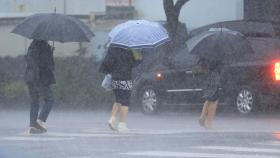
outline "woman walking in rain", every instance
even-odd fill
[[[29,134],[36,134],[48,132],[44,125],[47,119],[52,107],[54,103],[53,95],[51,89],[50,85],[56,83],[55,78],[53,73],[54,69],[53,48],[49,45],[47,41],[41,40],[33,40],[29,48],[27,53],[26,58],[27,65],[25,75],[25,81],[28,87],[29,92],[31,100],[30,117],[30,125]],[[39,102],[41,96],[45,102],[39,114],[39,107],[40,109]]]
[[[201,67],[202,72],[205,73],[206,77],[205,87],[203,90],[204,94],[203,96],[206,100],[203,107],[202,112],[199,119],[199,124],[204,127],[208,129],[212,128],[212,123],[215,116],[216,110],[219,102],[220,96],[221,81],[220,80],[221,66],[222,66],[221,62],[217,61],[209,61],[205,59],[200,59],[199,64]]]
[[[111,117],[108,121],[108,125],[112,130],[116,130],[120,132],[128,132],[129,130],[126,125],[127,116],[129,109],[131,93],[132,88],[133,84],[132,77],[132,69],[140,63],[138,59],[140,59],[136,52],[133,52],[132,50],[115,47],[109,47],[108,51],[106,55],[100,68],[100,72],[107,74],[112,74],[112,86],[113,92],[115,96],[115,101],[112,108],[112,113]],[[119,123],[117,126],[117,115],[120,114]]]

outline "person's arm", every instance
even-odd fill
[[[112,53],[110,49],[109,49],[103,60],[99,69],[99,72],[107,74],[113,73],[112,72],[114,60],[114,56],[113,58]]]
[[[55,69],[55,65],[53,53],[54,51],[54,47],[51,47],[50,45],[50,51],[49,49],[50,53],[50,62],[49,66],[50,64],[50,68],[53,72]]]
[[[214,89],[216,89],[220,88],[221,81],[220,80],[220,74],[217,72],[211,72],[210,77],[210,86]]]
[[[53,52],[51,47],[48,43],[47,45],[44,45],[40,47],[39,52],[40,50],[39,57],[39,67],[44,70],[47,70],[54,71],[55,67],[53,55]]]
[[[29,48],[27,53],[25,57],[26,63],[26,74],[25,78],[27,82],[34,82],[36,83],[39,79],[39,58],[38,53],[36,48],[32,47],[33,48]]]

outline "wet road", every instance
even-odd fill
[[[276,140],[277,131],[280,131],[280,115],[274,114],[258,114],[247,116],[243,116],[229,113],[217,115],[215,122],[215,128],[211,130],[206,130],[202,128],[197,124],[198,112],[162,113],[158,115],[150,116],[144,115],[140,113],[130,113],[129,118],[128,125],[131,129],[130,133],[122,134],[111,131],[107,128],[106,122],[110,113],[106,112],[88,111],[84,112],[68,111],[54,111],[50,116],[48,124],[49,133],[33,136],[27,134],[28,115],[28,111],[5,111],[0,113],[0,158],[12,158],[16,157],[25,158],[109,158],[145,158],[149,157],[160,158],[166,157],[171,158],[279,158],[280,152],[280,140]]]

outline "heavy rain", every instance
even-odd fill
[[[280,152],[280,10],[280,1],[274,0],[139,0],[0,0],[0,158],[166,158],[279,158]]]

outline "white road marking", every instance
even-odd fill
[[[279,156],[256,155],[232,154],[222,154],[204,153],[197,153],[179,152],[175,152],[157,151],[145,151],[141,152],[136,152],[120,153],[120,155],[135,156],[140,156],[147,157],[145,156],[152,157],[161,157],[159,158],[165,157],[184,158],[265,158],[279,158]]]
[[[163,134],[161,135],[168,134],[182,134],[195,133],[199,134],[208,133],[214,133],[212,134],[221,133],[248,133],[265,132],[270,133],[273,131],[267,130],[249,130],[251,129],[245,130],[227,129],[215,129],[207,130],[202,128],[200,129],[189,129],[185,130],[179,129],[141,129],[130,129],[129,135],[130,134],[152,134],[150,135],[157,134]],[[101,133],[105,134],[117,133],[119,132],[113,131],[112,132],[109,128],[97,129],[92,128],[90,129],[83,130],[83,132],[94,133]]]
[[[130,135],[122,135],[114,133],[109,134],[105,134],[91,133],[65,133],[53,132],[49,132],[51,133],[47,133],[46,136],[62,137],[115,137],[128,136]]]
[[[19,137],[0,137],[0,140],[15,141],[60,141],[67,140],[71,140],[74,138],[62,138],[46,137],[23,137],[17,136]]]
[[[128,135],[118,134],[114,133],[108,134],[87,133],[69,133],[53,132],[49,132],[41,134],[36,134],[32,135],[27,132],[23,132],[16,136],[8,136],[0,137],[0,140],[13,141],[59,141],[68,140],[72,140],[76,137],[119,137],[130,136]]]
[[[269,142],[256,143],[254,144],[259,145],[272,146],[280,146],[280,141],[271,141]]]
[[[76,156],[74,157],[65,157],[68,158],[93,158],[89,156]]]
[[[255,148],[243,147],[239,147],[223,146],[201,146],[196,148],[201,149],[218,150],[228,151],[239,152],[245,152],[262,153],[268,153],[272,154],[276,153],[280,153],[280,149],[276,149],[264,148]]]
[[[150,134],[152,135],[157,134],[161,135],[168,134],[179,134],[188,133],[191,131],[183,130],[162,130],[146,129],[130,129],[129,132],[125,133],[126,134],[137,134],[135,135],[140,134],[138,135],[143,134]],[[104,129],[89,129],[84,132],[93,133],[107,133],[105,134],[111,133],[111,134],[113,133],[118,134],[118,132],[116,132]]]
[[[153,135],[156,134],[160,135],[171,134],[181,134],[187,132],[184,130],[160,130],[144,129],[132,129],[127,133],[132,134],[149,134]]]

